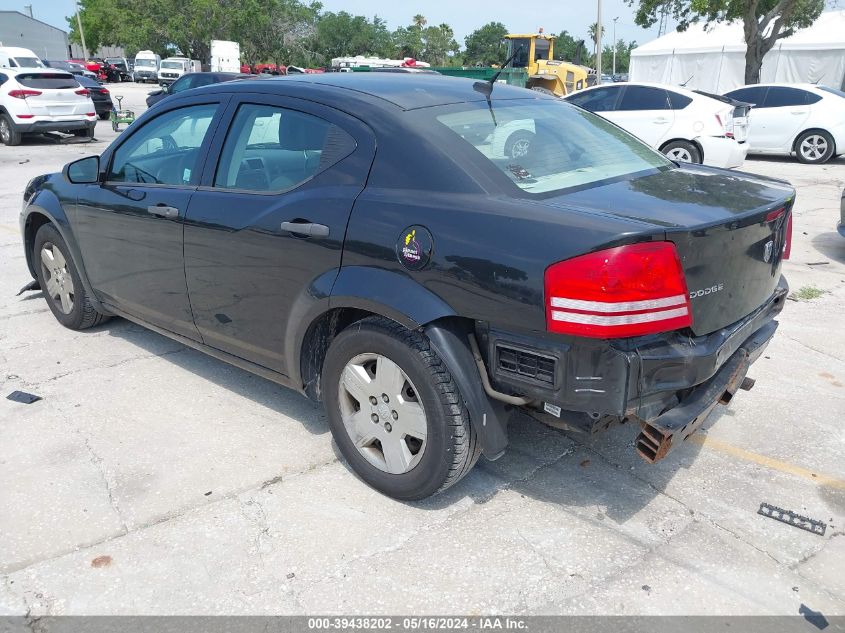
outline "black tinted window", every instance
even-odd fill
[[[355,142],[347,133],[330,123],[313,115],[269,105],[245,104],[240,106],[233,120],[223,148],[214,183],[215,187],[256,191],[283,191],[295,187],[354,151]]]
[[[77,88],[78,84],[74,76],[67,73],[22,73],[17,75],[16,80],[22,85],[29,88],[42,89],[60,89]]]
[[[0,85],[1,85],[7,81],[8,77],[4,74],[0,73]]]
[[[147,122],[116,150],[107,180],[114,182],[179,185],[196,184],[199,177],[197,170],[201,157],[200,150],[217,109],[217,105],[197,105],[169,111]]]
[[[613,111],[622,88],[609,87],[607,88],[599,88],[592,90],[576,93],[567,99],[570,102],[592,112],[600,112]]]
[[[671,105],[672,109],[676,110],[680,110],[684,108],[692,102],[691,98],[685,95],[669,90],[667,90],[668,97]]]
[[[800,89],[785,87],[770,87],[767,93],[762,107],[770,108],[775,107],[798,106],[810,104],[820,100],[819,96]]]
[[[755,86],[751,87],[742,88],[726,93],[726,96],[739,101],[750,103],[759,107],[762,105],[767,89],[766,87]]]
[[[185,75],[172,84],[169,91],[172,94],[187,90],[193,87],[194,78],[193,74]]]
[[[653,110],[666,110],[670,108],[667,92],[662,89],[640,86],[627,86],[618,109],[622,111]]]

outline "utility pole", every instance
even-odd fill
[[[616,60],[617,46],[616,33],[615,31],[616,27],[616,23],[619,18],[618,16],[613,19],[613,45],[612,43],[613,51],[612,74],[616,76]]]
[[[601,4],[602,0],[597,0],[597,13],[596,36],[596,84],[601,85],[602,65],[602,8]]]
[[[80,7],[78,2],[76,6],[77,10],[77,19],[80,36],[83,52],[84,59],[87,63],[88,58],[89,58],[84,35],[80,14]]]

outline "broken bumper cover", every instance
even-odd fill
[[[772,321],[752,335],[731,357],[710,380],[694,388],[691,392],[680,404],[652,421],[642,423],[642,430],[636,440],[636,449],[640,456],[651,464],[666,456],[671,449],[697,431],[710,413],[719,404],[728,404],[736,391],[740,388],[750,389],[753,383],[746,375],[750,366],[763,352],[777,329],[777,322]]]

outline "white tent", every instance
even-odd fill
[[[744,84],[745,50],[742,22],[713,25],[706,30],[701,24],[692,25],[684,32],[675,31],[632,50],[629,75],[631,80],[676,84],[686,83],[687,87],[721,94]],[[797,32],[791,37],[779,40],[764,58],[760,82],[805,82],[845,89],[845,11],[824,12],[812,26]]]

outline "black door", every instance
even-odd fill
[[[222,108],[219,102],[169,109],[130,133],[109,159],[104,183],[83,187],[74,210],[75,233],[80,244],[87,273],[98,297],[105,303],[149,323],[195,340],[200,340],[191,314],[184,274],[183,243],[183,221],[191,196],[196,188],[215,124]]]
[[[339,269],[346,225],[355,199],[364,186],[374,153],[373,133],[359,121],[329,108],[289,98],[246,95],[231,104],[209,155],[219,158],[204,169],[202,185],[190,200],[185,227],[185,271],[194,319],[204,343],[287,375],[286,356],[290,351],[284,341],[293,339],[288,330],[296,330],[299,317],[315,297],[328,294]]]

